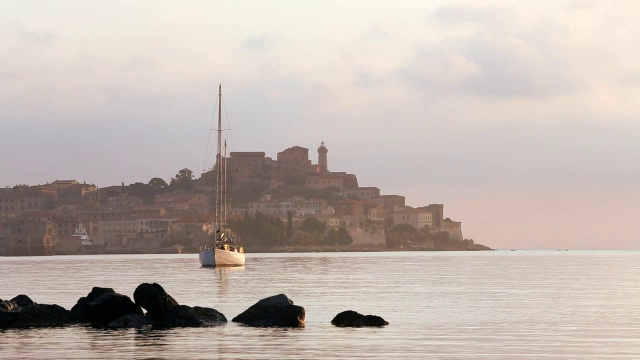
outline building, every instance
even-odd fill
[[[443,217],[444,211],[444,205],[442,204],[429,204],[428,206],[422,207],[417,208],[431,213],[432,214],[433,222],[433,226],[437,228],[441,228],[443,226],[444,216]]]
[[[320,174],[311,174],[305,178],[305,187],[315,189],[320,189],[334,188],[338,190],[344,190],[344,176],[340,175],[336,175],[329,173],[322,173]]]
[[[15,218],[9,221],[5,221],[2,225],[0,237],[4,240],[4,256],[28,256],[53,255],[53,224],[49,221],[31,220],[19,219]]]
[[[60,180],[56,179],[56,180],[49,184],[47,184],[56,189],[62,189],[73,185],[77,185],[80,183],[74,179],[72,180]]]
[[[278,153],[276,160],[276,167],[274,170],[273,176],[274,180],[294,185],[300,185],[304,184],[304,180],[307,175],[312,172],[316,172],[317,168],[313,167],[308,155],[308,149],[299,146],[295,146]]]
[[[54,208],[58,194],[58,190],[48,186],[30,186],[22,185],[11,188],[6,188],[0,189],[0,213],[20,215],[27,211],[46,210],[50,210]]]
[[[396,195],[380,195],[371,199],[380,204],[384,205],[387,216],[390,216],[393,212],[394,207],[400,207],[404,208],[406,205],[404,196]]]
[[[167,210],[167,212],[178,212],[187,210],[193,212],[208,212],[210,207],[209,202],[209,197],[203,193],[188,194],[169,194],[156,197],[155,204],[157,207],[161,207]]]
[[[252,181],[256,178],[266,173],[266,169],[267,159],[264,152],[231,152],[228,161],[227,173],[231,176],[237,185],[241,185]]]
[[[426,227],[430,228],[434,227],[433,220],[433,213],[430,211],[422,209],[418,209],[410,207],[405,207],[404,209],[393,213],[393,221],[394,225],[407,224],[412,226],[417,229],[421,229]]]
[[[62,187],[58,187],[58,201],[60,205],[78,205],[94,203],[98,203],[98,198],[97,187],[92,184],[82,184],[77,183]]]
[[[198,250],[200,247],[205,245],[207,238],[213,234],[215,230],[215,225],[212,221],[214,218],[213,214],[201,213],[190,215],[172,222],[170,232],[171,230],[171,239],[174,243],[178,243]]]
[[[120,193],[118,196],[108,197],[106,203],[107,207],[118,208],[125,208],[138,207],[143,205],[143,201],[140,197],[130,196],[125,193]]]
[[[376,187],[360,187],[344,191],[338,194],[343,197],[348,198],[353,198],[361,200],[367,200],[377,198],[380,196],[380,189]]]

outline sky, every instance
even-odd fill
[[[405,195],[408,206],[444,203],[445,216],[462,222],[464,236],[497,249],[640,249],[640,239],[635,222],[640,220],[640,75],[640,3],[633,1],[552,0],[486,1],[288,1],[184,1],[0,0],[0,185],[41,184],[59,179],[74,179],[101,186],[147,182],[155,176],[168,180],[185,166],[198,174],[207,167],[207,149],[219,82],[223,88],[223,114],[231,151],[263,151],[270,157],[291,146],[305,146],[316,163],[316,150],[322,140],[329,150],[329,170],[356,173],[361,186],[378,186],[383,194]]]

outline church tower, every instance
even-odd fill
[[[328,165],[327,156],[328,150],[325,146],[323,141],[322,141],[320,146],[317,151],[318,151],[318,172],[321,173],[328,172]]]

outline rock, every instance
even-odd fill
[[[151,284],[147,283],[143,283],[136,288],[133,295],[135,303],[147,311],[147,316],[154,320],[162,320],[170,310],[179,305],[176,300],[171,297],[159,284],[155,283]]]
[[[30,306],[36,304],[26,295],[22,295],[22,294],[17,296],[10,300],[19,306],[22,307]]]
[[[75,323],[77,322],[71,312],[57,305],[39,304],[34,304],[22,307],[12,300],[10,303],[17,305],[8,310],[0,310],[0,328],[30,328],[49,327],[62,326]],[[23,303],[24,298],[17,299],[18,303]],[[29,297],[23,296],[27,299]],[[2,302],[6,303],[7,301]]]
[[[78,300],[77,304],[71,309],[72,314],[78,318],[81,322],[85,322],[95,326],[106,326],[115,320],[129,314],[134,314],[143,315],[142,309],[133,302],[128,296],[116,293],[112,289],[106,288],[98,288],[94,287],[89,295]]]
[[[375,326],[379,327],[387,325],[389,323],[382,318],[378,316],[372,315],[363,315],[357,312],[350,310],[339,313],[331,320],[332,325],[343,327],[358,327]]]
[[[304,327],[305,323],[305,310],[303,307],[294,305],[292,301],[284,294],[279,294],[261,300],[231,320],[237,322],[250,326],[259,327]]]
[[[18,308],[19,306],[14,302],[10,300],[3,300],[5,301],[0,301],[0,312],[12,311],[13,310]]]
[[[106,326],[113,328],[142,328],[146,326],[150,326],[153,325],[153,321],[143,315],[137,314],[128,314],[113,321]]]
[[[216,310],[211,308],[197,307],[192,307],[184,305],[177,305],[167,312],[162,320],[157,322],[155,326],[162,327],[193,327],[216,326],[227,324],[227,319],[223,314]]]
[[[137,287],[134,293],[134,299],[137,304],[147,310],[147,316],[154,322],[154,326],[167,328],[172,327],[186,327],[215,326],[227,323],[227,319],[223,314],[212,308],[196,307],[191,307],[184,305],[179,305],[177,301],[172,297],[157,283],[143,283]]]
[[[89,304],[101,296],[107,293],[116,293],[112,288],[93,287],[90,293],[85,297],[81,297],[77,302],[71,309],[71,312],[82,322],[90,322],[89,315]]]

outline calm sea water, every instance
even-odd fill
[[[640,359],[640,251],[496,251],[491,252],[431,252],[247,254],[247,266],[242,268],[205,269],[199,266],[197,255],[138,255],[72,256],[0,258],[0,298],[9,299],[19,294],[28,294],[35,302],[61,305],[69,309],[94,286],[110,287],[131,297],[136,286],[144,282],[157,282],[182,305],[214,307],[225,314],[229,320],[263,297],[284,293],[306,309],[306,327],[301,329],[251,328],[232,323],[215,328],[185,328],[165,330],[102,330],[79,326],[61,328],[0,331],[0,358],[29,358],[244,359],[270,358],[279,359],[341,358],[394,359],[420,358],[465,359]],[[391,324],[387,327],[354,329],[333,327],[329,322],[337,313],[349,309],[382,316]]]

